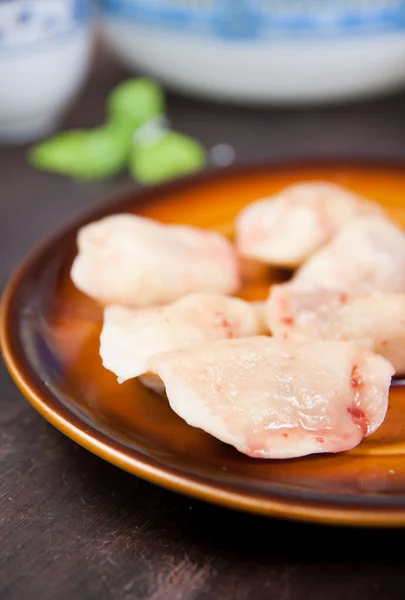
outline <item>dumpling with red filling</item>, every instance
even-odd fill
[[[405,294],[375,291],[368,293],[351,294],[337,290],[321,288],[310,290],[302,290],[290,284],[274,285],[270,293],[266,308],[268,325],[274,336],[283,339],[371,340],[373,351],[382,355],[393,365],[397,375],[405,375]]]
[[[213,294],[200,294],[189,295],[168,305],[141,309],[131,309],[120,306],[108,306],[104,312],[104,321],[100,339],[100,353],[104,367],[115,373],[120,383],[132,378],[146,375],[148,359],[157,353],[172,350],[190,348],[206,341],[255,335],[264,331],[262,306],[236,298]],[[159,382],[149,376],[142,380],[155,388]]]
[[[160,377],[165,385],[167,397],[172,409],[190,425],[202,429],[222,441],[232,445],[244,454],[257,458],[291,458],[315,453],[344,451],[352,449],[381,425],[387,412],[388,395],[393,369],[387,360],[351,342],[335,341],[286,342],[265,336],[256,336],[248,338],[231,339],[208,342],[189,349],[157,354],[148,361],[149,369]]]

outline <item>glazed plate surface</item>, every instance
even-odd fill
[[[76,251],[75,239],[78,228],[86,223],[116,212],[132,212],[168,223],[181,223],[213,228],[232,236],[234,217],[243,206],[256,199],[273,193],[293,182],[311,179],[323,179],[338,183],[381,202],[390,216],[405,228],[405,166],[358,163],[252,167],[244,169],[232,169],[201,175],[143,192],[127,193],[94,210],[46,242],[25,261],[9,283],[3,296],[1,319],[1,343],[6,364],[21,391],[42,415],[72,439],[106,460],[136,475],[181,493],[237,509],[286,518],[337,524],[384,526],[405,526],[405,388],[400,380],[391,387],[388,415],[381,428],[352,451],[335,455],[325,454],[290,460],[260,460],[247,457],[198,429],[191,428],[171,411],[166,400],[145,389],[134,380],[118,385],[113,374],[102,368],[98,350],[102,313],[97,305],[74,288],[69,278],[70,266]],[[245,263],[242,298],[264,299],[272,282],[285,280],[286,273]]]

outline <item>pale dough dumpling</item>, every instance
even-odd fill
[[[293,268],[300,265],[317,249],[332,239],[341,228],[354,218],[366,214],[382,214],[382,208],[376,203],[338,185],[320,181],[310,181],[292,185],[282,190],[274,196],[251,203],[239,213],[236,221],[237,245],[239,252],[243,255],[267,263],[284,267]]]
[[[291,458],[314,453],[346,451],[358,445],[362,439],[375,431],[383,421],[387,410],[388,394],[393,368],[384,358],[368,351],[351,342],[330,341],[286,342],[263,336],[208,342],[188,350],[176,351],[155,355],[149,362],[149,368],[163,380],[169,402],[173,410],[189,424],[202,429],[219,439],[236,447],[240,451],[255,458]]]
[[[189,295],[165,306],[142,309],[131,309],[119,306],[108,306],[104,312],[104,321],[100,339],[100,354],[103,362],[103,366],[116,374],[120,383],[146,373],[148,359],[157,353],[172,350],[190,348],[201,343],[211,340],[255,335],[263,331],[261,308],[240,299],[214,294],[201,294]]]
[[[366,294],[354,294],[321,288],[312,290],[301,290],[290,284],[272,286],[266,309],[268,325],[274,336],[283,339],[371,340],[373,351],[384,356],[393,366],[397,375],[405,373],[405,294],[399,294],[377,291]]]
[[[184,226],[164,225],[152,220],[128,214],[118,214],[101,219],[82,228],[77,237],[78,253],[71,268],[71,277],[77,288],[103,304],[118,304],[135,307],[151,306],[170,302],[189,293],[200,292],[234,293],[240,285],[237,260],[230,242],[223,236],[213,231]]]
[[[342,229],[333,241],[313,255],[296,273],[292,280],[292,284],[307,288],[322,287],[346,290],[352,292],[367,292],[375,290],[395,292],[405,292],[405,233],[395,224],[383,217],[363,217],[355,220]]]

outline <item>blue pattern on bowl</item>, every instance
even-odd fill
[[[205,2],[193,0],[180,2],[173,0],[98,0],[102,12],[106,18],[123,19],[158,27],[191,33],[196,32],[222,39],[242,39],[255,41],[260,39],[309,37],[313,38],[393,31],[405,29],[405,0],[376,0],[366,3],[362,0],[211,0]]]
[[[88,24],[91,19],[91,3],[87,0],[0,0],[0,54],[6,50],[24,47],[28,44],[34,44],[45,41],[49,41],[72,32]]]

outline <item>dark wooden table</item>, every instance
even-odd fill
[[[178,600],[332,600],[405,599],[405,551],[403,530],[372,531],[305,525],[239,514],[182,497],[154,486],[121,471],[82,449],[45,422],[19,393],[1,363],[0,368],[0,600],[120,600],[129,599]],[[233,144],[239,161],[300,157],[355,156],[405,159],[405,94],[359,105],[323,109],[253,110],[215,106],[169,96],[169,109],[174,126],[201,139],[209,147],[222,141]],[[31,247],[75,214],[130,183],[126,177],[104,184],[79,184],[63,178],[34,171],[25,163],[23,147],[0,148],[0,286],[4,285],[15,266]],[[65,125],[70,126],[92,126],[103,120],[103,101],[108,90],[126,74],[110,61],[99,60],[92,77]]]

